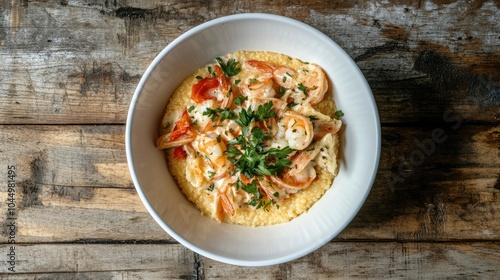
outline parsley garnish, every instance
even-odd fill
[[[284,97],[283,96],[286,92],[286,88],[282,87],[280,87],[278,95],[278,98]]]
[[[242,129],[242,133],[232,140],[227,143],[227,149],[224,153],[234,166],[233,174],[239,173],[250,179],[255,178],[258,180],[264,178],[261,176],[280,176],[292,163],[288,158],[294,150],[288,146],[282,149],[274,148],[270,148],[265,145],[265,141],[271,137],[259,126],[252,126],[252,123],[265,121],[276,116],[276,112],[271,101],[259,105],[254,111],[250,106],[247,110],[243,109],[237,114],[229,108],[222,109],[218,108],[215,109],[207,108],[203,115],[208,116],[214,121],[220,118],[221,121],[228,119],[234,120]],[[262,194],[256,180],[252,180],[250,184],[244,184],[239,178],[235,185],[236,189],[241,189],[252,195],[251,200],[247,204],[256,208],[266,210],[271,205],[277,205],[275,200]],[[233,101],[235,104],[240,105],[248,98],[239,94]]]
[[[265,133],[261,128],[256,126],[248,133],[249,127],[252,122],[258,122],[275,116],[276,113],[272,107],[272,102],[268,102],[259,106],[255,112],[250,108],[247,110],[242,110],[239,115],[239,118],[234,121],[242,127],[243,133],[228,143],[228,148],[225,153],[230,161],[232,162],[238,171],[248,178],[252,178],[256,176],[261,176],[280,175],[286,167],[290,165],[291,161],[286,158],[294,151],[288,146],[282,149],[273,148],[267,149],[263,141],[272,137]]]
[[[305,86],[301,83],[300,82],[297,86],[299,90],[303,92],[307,97],[308,95],[307,90]]]
[[[225,75],[228,77],[234,76],[238,74],[241,70],[241,68],[236,68],[238,64],[238,62],[234,59],[229,59],[226,64],[220,57],[216,57],[216,60],[219,64]]]
[[[233,111],[228,108],[221,109],[219,108],[214,109],[210,108],[206,108],[206,109],[203,113],[204,116],[208,116],[212,118],[211,119],[212,121],[216,121],[220,116],[220,121],[225,121],[223,120],[229,119],[231,120],[236,118],[236,116]]]
[[[344,116],[344,112],[343,114],[342,110],[339,110],[335,112],[334,115],[338,117],[340,117]]]
[[[245,100],[246,101],[248,98],[246,96],[242,95],[238,95],[233,101],[236,105],[241,106]]]
[[[248,205],[253,206],[257,209],[261,209],[261,208],[268,212],[267,207],[272,204],[276,204],[276,201],[271,199],[271,200],[266,201],[264,200],[264,196],[262,194],[259,190],[259,188],[254,180],[250,183],[246,185],[241,186],[241,190],[242,189],[246,192],[252,195],[251,201],[247,202]]]
[[[239,118],[234,121],[242,127],[243,135],[246,135],[249,127],[252,122],[259,122],[269,118],[275,117],[276,113],[273,107],[272,101],[268,101],[264,105],[260,104],[255,112],[250,107],[246,110],[241,110],[239,114]]]

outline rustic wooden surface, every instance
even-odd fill
[[[420,278],[497,279],[500,269],[500,2],[489,0],[464,1],[442,0],[404,1],[263,1],[259,0],[223,1],[96,1],[92,0],[30,1],[4,0],[0,5],[0,222],[0,279],[233,279]],[[289,263],[259,268],[231,266],[205,258],[180,245],[157,225],[140,202],[129,175],[124,150],[124,135],[126,115],[135,86],[152,59],[173,39],[196,25],[221,16],[244,12],[261,12],[279,14],[300,20],[320,30],[338,43],[355,61],[368,80],[378,105],[382,126],[382,152],[379,172],[371,193],[357,216],[343,232],[319,250]],[[15,232],[10,232],[8,166],[16,167]],[[9,270],[11,240],[15,242],[15,273]],[[435,133],[441,133],[440,141],[429,144]],[[419,151],[424,154],[423,161],[416,157]]]

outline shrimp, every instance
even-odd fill
[[[314,138],[317,139],[321,138],[328,134],[336,134],[340,129],[342,125],[342,121],[337,119],[331,119],[330,121],[316,120],[313,121],[314,127]]]
[[[298,174],[302,171],[313,161],[318,165],[324,168],[328,168],[328,164],[331,162],[331,158],[334,157],[334,140],[332,134],[326,134],[318,141],[317,141],[305,150],[299,152],[292,160],[292,164],[290,168],[287,173],[292,176],[294,176]],[[321,158],[318,160],[319,156]]]
[[[225,141],[228,142],[234,139],[241,134],[241,127],[233,120],[227,120],[221,123],[218,119],[216,122],[209,122],[203,131],[207,135],[209,135],[215,138],[219,137]]]
[[[247,95],[262,98],[267,98],[274,97],[277,91],[281,91],[280,87],[286,89],[293,89],[296,85],[295,79],[296,73],[294,70],[283,66],[279,66],[271,63],[255,60],[250,60],[245,62],[244,67],[256,73],[256,75],[249,77],[240,87],[242,91]]]
[[[287,140],[290,148],[297,150],[302,150],[309,146],[313,139],[313,126],[310,120],[306,117],[302,115],[292,111],[288,111],[284,113],[282,118],[278,122],[278,132],[276,136],[277,139],[283,139]]]
[[[293,89],[297,85],[296,78],[296,72],[293,70],[289,68],[282,66],[276,66],[273,72],[273,81],[281,87],[287,89]]]
[[[317,142],[316,142],[312,145],[308,149],[301,151],[293,158],[291,167],[289,171],[288,170],[288,174],[293,176],[296,175],[306,168],[309,163],[319,154],[322,143],[319,141]]]
[[[210,99],[218,101],[221,107],[226,108],[230,107],[232,105],[232,101],[234,97],[231,87],[223,71],[219,65],[215,65],[213,68],[214,77],[207,77],[202,79],[197,83],[193,85],[191,93],[191,99],[196,103],[201,103],[205,101]]]
[[[297,79],[302,86],[305,87],[306,93],[306,101],[313,105],[319,103],[323,98],[328,89],[328,81],[326,75],[320,66],[313,64],[305,64],[304,68],[299,73]]]
[[[248,107],[253,108],[258,108],[259,105],[265,104],[272,101],[272,107],[275,112],[277,117],[280,117],[287,108],[287,103],[281,99],[273,98],[251,98],[248,103]],[[260,127],[268,134],[272,137],[278,133],[277,118],[268,118],[260,122],[258,125]]]
[[[289,68],[284,66],[279,66],[271,63],[255,60],[249,60],[244,63],[250,69],[264,74],[267,79],[268,80],[272,79],[276,84],[286,89],[293,89],[296,85],[295,78],[296,74],[295,70]]]
[[[234,181],[234,179],[226,176],[223,180],[221,187],[215,191],[214,196],[215,194],[214,203],[214,214],[215,218],[218,222],[222,222],[224,218],[224,214],[226,213],[232,216],[235,214],[234,201],[234,197],[233,188],[229,188],[230,184]]]
[[[281,202],[285,200],[288,196],[288,192],[284,189],[277,186],[272,183],[270,178],[267,176],[265,176],[258,180],[258,182],[260,187],[264,192],[270,200],[274,200],[277,202]]]
[[[164,149],[181,146],[190,142],[196,138],[196,134],[191,127],[189,114],[186,108],[182,114],[181,118],[175,123],[173,130],[171,133],[164,134],[159,137],[156,142],[156,146],[160,149]]]
[[[212,169],[214,173],[210,173],[209,177],[217,178],[226,174],[231,165],[224,153],[227,149],[225,144],[219,137],[213,138],[206,135],[199,135],[192,143],[195,150],[199,152],[209,165]]]
[[[284,174],[281,178],[277,176],[270,176],[271,182],[277,187],[286,190],[287,194],[292,194],[296,193],[301,190],[306,188],[313,182],[316,177],[316,172],[314,168],[314,162],[309,162],[304,169],[297,173],[293,175],[288,172]]]
[[[241,83],[239,87],[241,92],[245,95],[250,97],[259,98],[270,98],[275,96],[276,92],[274,88],[274,85],[272,80],[266,77],[262,78],[263,77],[257,78],[249,77],[245,82]]]

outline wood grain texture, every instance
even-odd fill
[[[15,274],[10,274],[9,279],[192,279],[194,270],[195,254],[181,245],[147,244],[126,244],[122,245],[112,244],[84,244],[80,245],[56,244],[41,244],[37,245],[16,245],[16,254],[18,263]],[[0,260],[3,264],[8,260],[6,254],[1,254]],[[1,245],[0,252],[8,250],[7,246]],[[8,270],[2,268],[2,273]]]
[[[190,0],[186,1],[136,0],[96,1],[92,0],[32,1],[4,0],[0,7],[0,279],[326,279],[339,278],[388,279],[498,279],[500,221],[500,21],[500,3],[494,0],[348,1]],[[249,12],[259,12],[283,15],[311,25],[338,43],[356,63],[367,79],[377,103],[382,124],[382,149],[379,171],[371,192],[360,211],[346,229],[325,246],[297,260],[278,265],[258,268],[231,266],[198,255],[178,243],[156,224],[141,202],[132,184],[126,161],[124,142],[125,123],[130,101],[141,76],[157,54],[178,36],[201,23],[223,16]],[[16,166],[16,273],[7,274],[7,261],[11,239],[9,230],[7,166]]]
[[[240,279],[308,279],[312,276],[318,279],[347,278],[375,279],[382,278],[415,278],[419,279],[457,277],[465,279],[477,278],[484,279],[493,279],[497,275],[500,259],[498,243],[443,243],[439,244],[427,243],[394,243],[390,242],[378,244],[367,242],[352,243],[346,242],[331,242],[314,252],[306,256],[285,264],[265,267],[241,267],[223,264],[203,257],[198,259],[193,252],[180,245],[135,244],[85,244],[81,245],[61,244],[17,245],[16,250],[19,262],[16,273],[7,279],[165,279],[234,279],[235,275]],[[0,263],[7,261],[5,254],[0,254]],[[7,251],[6,246],[0,246],[0,251]]]
[[[361,242],[357,243],[345,243],[331,242],[312,254],[294,261],[262,270],[261,268],[245,268],[223,265],[203,257],[201,262],[205,279],[231,279],[232,275],[242,275],[240,279],[311,279],[311,271],[316,279],[386,279],[390,278],[403,279],[436,279],[454,277],[466,279],[475,278],[491,279],[495,278],[498,271],[497,265],[500,260],[498,243],[466,243],[462,244],[448,243],[439,244],[421,243],[388,243],[378,244]]]
[[[422,128],[406,127],[384,127],[380,167],[377,178],[369,197],[354,221],[336,238],[344,240],[396,240],[400,241],[427,240],[498,240],[500,235],[500,189],[499,185],[500,163],[500,126],[474,126],[461,124],[456,120]],[[87,126],[83,125],[57,126],[2,126],[0,137],[0,162],[17,166],[18,220],[20,225],[17,233],[19,242],[75,241],[82,240],[164,240],[173,241],[150,217],[131,184],[122,142],[124,130],[122,126]],[[6,176],[0,178],[0,201],[7,201]],[[435,143],[433,135],[440,130],[444,132]],[[6,222],[5,217],[0,216],[0,221]],[[6,240],[6,236],[2,236],[0,240]]]
[[[500,117],[497,109],[500,104],[500,56],[498,52],[500,25],[496,19],[500,18],[499,4],[492,1],[425,1],[415,4],[411,1],[393,2],[336,1],[330,2],[314,1],[287,3],[245,0],[228,3],[223,1],[171,1],[167,3],[160,1],[107,1],[101,2],[83,1],[55,2],[35,1],[17,2],[5,1],[0,21],[1,43],[0,55],[3,59],[0,70],[5,75],[0,84],[0,122],[6,124],[101,123],[124,123],[132,95],[141,76],[154,57],[170,42],[185,31],[205,21],[229,14],[248,12],[261,12],[279,14],[300,20],[318,29],[337,42],[353,58],[367,78],[377,101],[383,123],[437,121],[447,108],[461,112],[464,121],[498,121]]]

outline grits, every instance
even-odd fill
[[[260,226],[277,224],[287,222],[307,211],[331,186],[338,171],[337,158],[339,147],[338,130],[342,122],[334,116],[336,110],[332,92],[328,89],[318,103],[304,91],[301,100],[309,100],[296,106],[291,105],[296,99],[301,90],[294,90],[298,93],[286,92],[291,95],[286,98],[288,105],[284,112],[295,111],[313,120],[328,120],[336,126],[336,131],[324,133],[333,136],[327,139],[330,147],[326,146],[307,164],[308,168],[314,167],[311,184],[295,192],[275,192],[276,202],[270,194],[261,201],[269,203],[258,209],[247,202],[253,197],[247,193],[233,190],[225,191],[224,186],[235,189],[236,182],[227,178],[227,174],[235,170],[227,169],[230,164],[227,157],[222,156],[213,158],[211,153],[201,158],[198,145],[203,142],[197,133],[210,127],[213,133],[219,132],[216,143],[213,138],[204,138],[211,143],[205,146],[213,149],[219,143],[223,152],[231,145],[231,137],[220,139],[239,127],[227,120],[222,128],[212,124],[210,118],[204,114],[207,108],[217,109],[226,104],[228,96],[243,95],[247,91],[251,94],[257,94],[255,100],[266,99],[269,91],[258,91],[266,85],[257,85],[268,73],[260,72],[264,66],[258,63],[251,64],[250,61],[261,61],[285,67],[294,71],[293,77],[299,77],[300,71],[309,72],[308,64],[282,54],[259,51],[238,51],[221,58],[226,62],[233,58],[241,71],[227,78],[233,90],[213,93],[212,100],[193,102],[192,87],[210,72],[213,65],[200,68],[182,82],[170,99],[161,122],[160,137],[156,145],[165,150],[169,170],[188,199],[195,204],[202,214],[222,222],[252,226]],[[172,138],[166,137],[181,126],[179,119],[183,119],[184,115],[188,120],[189,128],[185,127],[188,133],[180,136],[178,145],[171,146]],[[176,158],[176,146],[183,147],[184,159]],[[212,177],[226,176],[226,180],[210,181]],[[225,205],[227,197],[232,201],[234,209]],[[305,143],[310,148],[321,140],[314,139],[311,144]],[[280,117],[276,126],[286,126],[281,123],[284,118]],[[274,81],[286,83],[286,76]],[[272,178],[277,176],[260,176],[260,180]],[[288,174],[289,170],[293,169],[291,165],[282,172]],[[221,161],[219,169],[215,168],[217,161]],[[249,97],[244,103],[250,103],[253,97]],[[270,98],[279,94],[272,91]],[[268,133],[279,135],[280,131]],[[285,138],[291,146],[293,141]],[[268,183],[275,190],[273,186],[271,179]],[[287,69],[286,75],[292,79]],[[293,152],[286,158],[292,158]],[[306,134],[302,137],[313,137]],[[208,162],[213,169],[207,167]],[[228,193],[228,197],[220,195]],[[281,112],[276,108],[277,115]],[[281,198],[281,193],[285,193]]]

